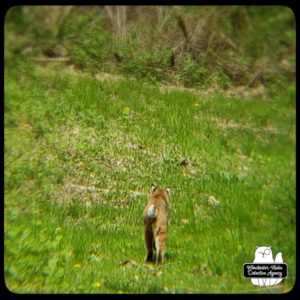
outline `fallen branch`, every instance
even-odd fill
[[[249,87],[251,87],[256,86],[254,85],[260,82],[263,81],[263,74],[261,70],[258,71],[253,75],[251,79],[246,86]]]
[[[230,39],[222,33],[219,33],[219,35],[222,39],[225,44],[229,47],[237,51],[239,50],[238,46]]]
[[[131,260],[128,259],[124,261],[119,264],[119,267],[124,267],[129,265],[133,267],[139,267],[139,265],[135,262]]]
[[[177,23],[182,32],[186,42],[187,49],[189,52],[193,60],[196,60],[196,56],[193,51],[194,47],[192,47],[189,34],[187,28],[184,18],[179,14],[177,12],[176,17]]]
[[[177,262],[173,262],[175,263],[171,263],[163,265],[158,267],[159,271],[162,267],[163,268],[167,267],[171,265],[175,265],[179,263]]]
[[[176,18],[178,25],[182,32],[186,40],[186,43],[189,44],[190,44],[190,40],[186,25],[184,20],[182,16],[178,14],[177,13]]]

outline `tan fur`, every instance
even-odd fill
[[[146,261],[153,261],[153,250],[157,249],[156,263],[162,263],[164,258],[165,248],[167,236],[168,222],[168,212],[170,193],[169,189],[161,189],[157,187],[152,187],[148,202],[144,210],[143,216],[144,220],[145,230],[145,241],[147,250],[147,254]],[[155,209],[153,210],[153,206],[150,205],[155,205]],[[147,212],[150,206],[150,213]],[[155,214],[150,214],[154,211],[155,211]]]

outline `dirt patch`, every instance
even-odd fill
[[[222,129],[234,129],[250,131],[256,133],[260,133],[269,132],[275,134],[279,133],[278,132],[277,128],[274,127],[270,125],[260,128],[256,128],[248,124],[244,124],[238,123],[230,119],[222,119],[215,117],[213,119],[214,124],[218,127]]]
[[[95,78],[100,81],[108,81],[106,80],[113,81],[120,81],[125,80],[125,77],[121,75],[113,74],[102,72],[95,74]]]
[[[260,97],[262,101],[267,99],[267,90],[263,85],[259,85],[255,87],[251,88],[245,86],[233,87],[227,90],[224,90],[220,88],[215,88],[209,87],[211,88],[205,89],[187,88],[183,86],[167,85],[160,85],[159,89],[161,92],[180,91],[188,92],[199,96],[206,96],[209,98],[217,94],[225,95],[230,98],[243,99],[254,97]]]
[[[133,199],[137,197],[144,197],[148,195],[148,194],[141,191],[129,190],[120,190],[113,188],[99,188],[92,185],[79,184],[71,183],[66,183],[58,194],[54,201],[59,204],[74,203],[80,203],[88,207],[95,205],[107,205],[122,209],[128,206],[129,202]]]

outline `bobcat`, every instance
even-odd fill
[[[153,261],[153,250],[157,250],[156,264],[163,262],[167,235],[168,219],[168,210],[170,195],[170,188],[162,189],[158,188],[160,187],[152,186],[151,191],[147,205],[144,210],[143,215],[144,222],[145,228],[145,240],[147,251],[147,256],[145,261],[149,262]]]

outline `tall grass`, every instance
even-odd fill
[[[5,69],[5,205],[4,209],[5,253],[5,283],[11,291],[19,293],[273,293],[287,292],[294,286],[296,273],[295,218],[295,90],[285,90],[272,101],[263,101],[259,98],[235,99],[219,95],[208,96],[192,90],[165,89],[136,79],[107,80],[101,81],[88,74],[72,74],[60,63],[45,68],[24,62],[16,68]],[[173,188],[170,212],[170,226],[165,264],[160,267],[142,264],[145,254],[142,213],[152,182]],[[256,245],[271,245],[275,255],[280,250],[289,269],[288,278],[277,286],[264,289],[252,285],[242,274],[243,263],[252,262]],[[216,207],[209,202],[210,195],[221,203]],[[126,259],[135,263],[122,264]]]

